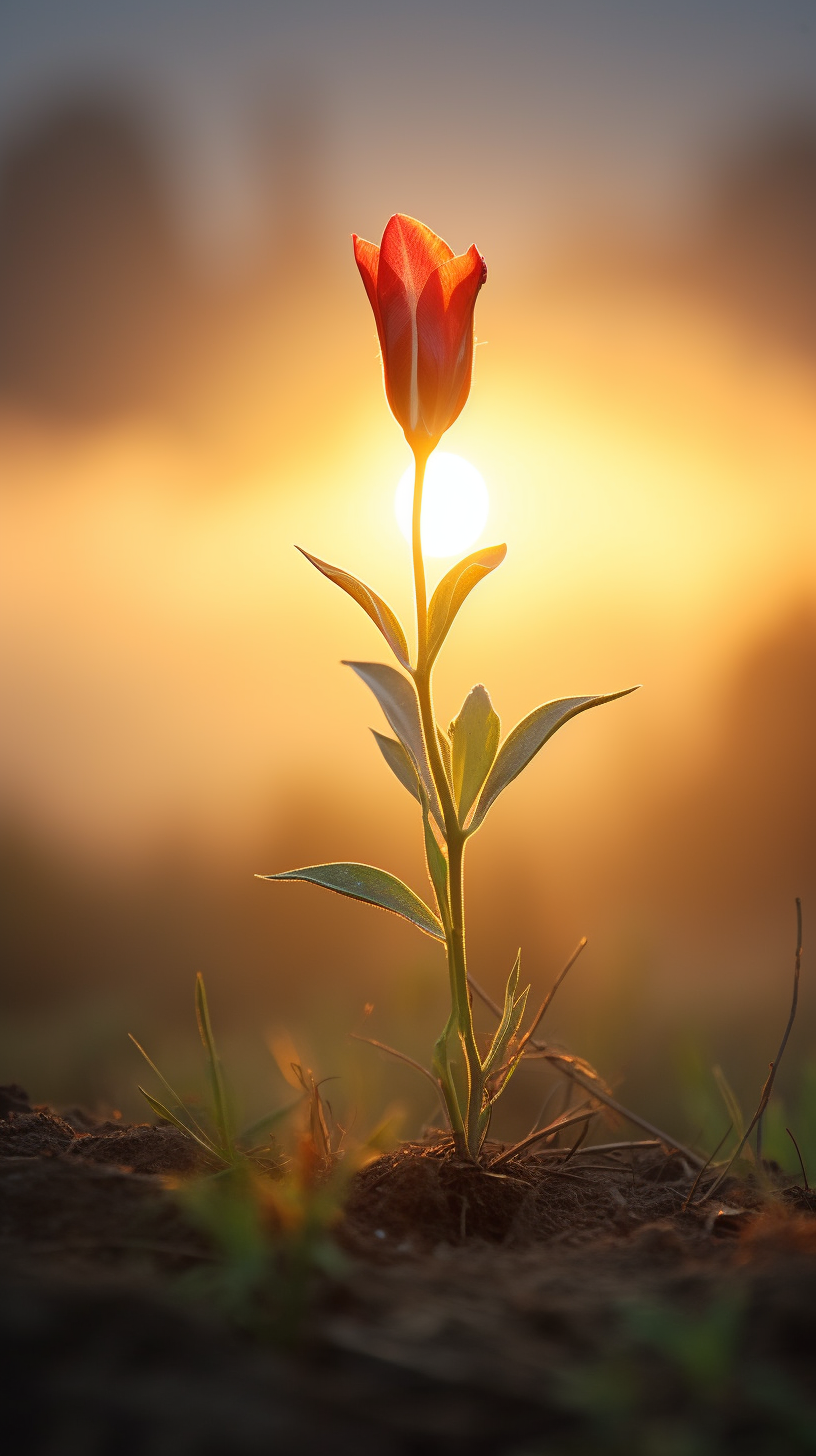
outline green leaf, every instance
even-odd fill
[[[502,1017],[489,1051],[483,1065],[483,1073],[485,1078],[495,1071],[499,1070],[503,1064],[506,1052],[522,1020],[529,991],[529,986],[516,998],[516,993],[520,972],[520,950],[506,984],[505,999]]]
[[[426,754],[415,685],[395,669],[387,665],[375,663],[346,661],[343,665],[348,665],[369,687],[377,699],[391,727],[408,755],[421,779],[434,816],[441,825],[443,817]]]
[[[346,571],[325,562],[301,548],[297,547],[301,554],[325,576],[340,587],[360,605],[381,632],[397,658],[407,669],[410,665],[408,648],[405,634],[401,624],[393,611],[373,590]]]
[[[506,983],[503,1013],[488,1054],[483,1064],[483,1069],[486,1073],[495,1062],[506,1039],[507,1031],[515,1002],[515,995],[520,975],[520,949]]]
[[[554,733],[569,720],[587,709],[613,701],[636,691],[635,687],[610,694],[569,698],[554,701],[536,708],[513,729],[499,750],[478,802],[477,808],[469,827],[471,834],[481,825],[489,808],[501,792],[517,777]]]
[[[340,862],[313,866],[271,875],[261,875],[256,877],[271,880],[300,880],[310,882],[358,900],[373,904],[406,918],[430,936],[444,941],[445,937],[441,922],[433,912],[412,890],[396,877],[378,868],[359,863]]]
[[[428,611],[428,655],[430,663],[434,660],[461,606],[472,589],[488,574],[501,564],[508,548],[503,544],[492,547],[485,547],[460,561],[443,577],[432,595]]]
[[[201,1038],[208,1060],[214,1107],[215,1121],[223,1146],[230,1159],[234,1158],[234,1150],[231,1123],[221,1067],[214,1041],[203,977],[199,971],[196,978],[195,1000],[197,1023]]]
[[[458,809],[460,825],[465,823],[469,812],[484,784],[496,756],[500,735],[500,721],[492,706],[488,691],[481,685],[477,685],[468,694],[456,719],[451,723],[450,736],[452,747],[452,782]]]
[[[376,731],[371,730],[384,759],[398,780],[418,802],[422,802],[416,771],[412,761],[400,742]]]
[[[437,723],[437,738],[447,778],[451,783],[452,775],[452,750],[450,738]]]

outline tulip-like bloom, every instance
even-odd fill
[[[486,262],[474,245],[464,254],[456,257],[446,243],[422,223],[399,213],[388,221],[379,247],[353,235],[355,256],[375,317],[381,347],[385,388],[389,405],[414,452],[427,455],[464,408],[471,386],[474,333],[473,317],[477,294],[487,278]]]

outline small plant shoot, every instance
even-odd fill
[[[380,633],[397,663],[348,662],[377,700],[391,733],[373,735],[387,765],[417,803],[435,909],[387,870],[360,863],[318,864],[260,878],[305,881],[397,913],[445,946],[451,1002],[450,1013],[433,1050],[430,1076],[437,1083],[458,1156],[478,1162],[493,1109],[531,1041],[523,1026],[530,987],[522,984],[520,956],[509,974],[498,1029],[484,1055],[480,1052],[474,1030],[466,957],[465,854],[469,839],[481,829],[491,806],[561,727],[584,711],[613,701],[634,689],[561,698],[536,707],[502,739],[500,719],[483,684],[474,685],[446,730],[437,720],[433,689],[433,667],[471,591],[504,562],[506,545],[487,546],[465,557],[446,573],[428,602],[421,527],[423,486],[428,459],[464,407],[471,388],[475,303],[487,276],[486,263],[474,245],[459,257],[424,224],[398,213],[388,221],[379,247],[354,236],[355,258],[376,320],[387,400],[413,454],[412,560],[416,610],[416,649],[410,653],[407,633],[390,606],[377,592],[345,570],[302,551],[315,568],[358,603]]]

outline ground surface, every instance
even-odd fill
[[[631,1456],[816,1453],[816,1198],[799,1188],[781,1189],[770,1198],[749,1183],[725,1185],[720,1202],[684,1210],[694,1170],[657,1146],[540,1154],[493,1177],[453,1163],[442,1148],[408,1145],[358,1174],[340,1234],[346,1265],[335,1277],[315,1279],[298,1348],[286,1350],[243,1333],[188,1287],[189,1271],[212,1265],[212,1251],[183,1215],[170,1179],[202,1169],[196,1148],[172,1127],[98,1125],[81,1113],[32,1109],[24,1093],[12,1087],[0,1095],[0,1373],[4,1429],[15,1432],[7,1452],[45,1456],[271,1456],[271,1452],[515,1456],[605,1452]]]

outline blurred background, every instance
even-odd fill
[[[393,493],[408,453],[383,399],[374,324],[353,262],[350,232],[376,240],[394,210],[421,216],[460,253],[474,240],[487,258],[472,400],[444,443],[483,472],[492,501],[485,541],[507,540],[508,562],[469,601],[437,676],[440,718],[452,717],[472,682],[485,681],[506,728],[546,698],[644,684],[637,694],[569,725],[497,805],[470,855],[471,969],[496,993],[519,946],[539,1000],[582,933],[590,943],[549,1014],[549,1037],[596,1061],[623,1099],[687,1137],[715,1141],[728,1123],[711,1071],[720,1064],[750,1114],[788,1016],[798,895],[804,898],[806,937],[816,920],[814,827],[816,715],[816,103],[816,12],[808,0],[644,0],[427,4],[157,0],[6,0],[0,11],[0,509],[2,513],[2,1075],[41,1099],[139,1111],[131,1030],[184,1088],[200,1076],[192,1009],[194,972],[203,970],[235,1095],[251,1114],[288,1097],[266,1042],[285,1029],[321,1074],[341,1074],[345,1115],[366,1117],[398,1099],[410,1132],[435,1113],[421,1079],[347,1038],[365,1022],[368,1033],[424,1058],[445,1017],[446,979],[439,949],[398,920],[308,887],[260,883],[253,874],[338,858],[381,863],[427,893],[415,809],[380,759],[368,729],[381,726],[377,706],[339,659],[383,656],[376,629],[293,551],[294,541],[366,578],[411,621],[409,557],[394,520]],[[786,1117],[816,1159],[816,997],[806,954],[800,1013],[780,1082]],[[526,1131],[545,1085],[537,1068],[518,1078],[502,1131]]]

